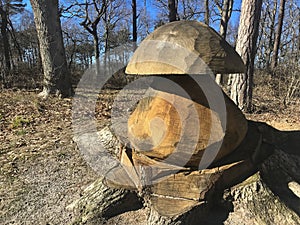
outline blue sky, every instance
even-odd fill
[[[146,0],[147,7],[147,11],[150,15],[151,17],[149,21],[151,23],[155,20],[159,19],[157,15],[157,14],[159,10],[155,7],[154,2],[155,4],[156,0]],[[239,18],[240,12],[234,11],[232,14],[230,21],[230,24],[235,26],[236,28],[239,23]],[[219,32],[220,22],[220,20],[218,20],[213,23],[209,24],[218,32]],[[234,0],[234,4],[233,9],[235,10],[240,9],[242,0]],[[32,11],[31,7],[30,0],[23,0],[24,3],[26,3],[26,10],[31,11]],[[144,0],[137,0],[137,5],[139,9],[144,8]],[[63,0],[59,0],[60,4],[67,2],[69,2],[64,5],[66,5],[70,4],[71,0],[67,1]],[[139,38],[144,37],[146,33],[145,32],[147,31],[143,31],[139,34]],[[148,31],[152,32],[154,28],[153,24],[149,26],[149,30]],[[125,0],[124,3],[130,4],[132,0]],[[228,35],[228,42],[230,38],[230,35]],[[232,37],[236,36],[233,33]],[[82,1],[84,0],[80,0],[78,1]],[[179,0],[179,4],[180,4],[180,0]],[[213,2],[213,0],[209,1]],[[167,0],[163,0],[166,1],[167,3]]]
[[[153,14],[151,15],[155,16],[155,14],[157,10],[158,9],[155,9],[153,5],[153,1],[156,1],[154,0],[150,0],[150,1],[148,0],[147,3],[147,7],[150,7],[147,9],[151,12],[152,10]],[[240,8],[241,2],[243,0],[235,0],[234,3],[234,9],[238,9]],[[232,17],[231,19],[238,22],[239,14],[238,12],[233,12]],[[24,3],[26,3],[26,8],[27,10],[31,11],[31,9],[30,0],[23,0]],[[64,1],[59,1],[62,2]],[[140,2],[142,2],[141,0]]]
[[[150,14],[152,18],[153,19],[157,19],[157,18],[156,14],[158,10],[153,4],[156,1],[154,0],[148,0],[146,1],[147,5],[147,10]],[[239,18],[240,12],[238,12],[234,11],[230,20],[230,23],[233,24],[238,24],[239,22]],[[234,3],[233,10],[240,9],[242,0],[234,0]],[[23,0],[23,2],[27,4],[25,8],[29,11],[31,11],[31,7],[30,2],[29,0]],[[217,21],[213,24],[211,24],[212,27],[218,31],[219,29],[219,21]],[[138,7],[143,7],[144,1],[142,0],[138,0]],[[60,0],[60,3],[64,2],[64,0]],[[130,3],[130,0],[126,1]],[[164,0],[166,1],[168,0]],[[124,2],[126,2],[125,0]]]
[[[240,13],[238,12],[233,12],[232,14],[231,21],[233,21],[238,23],[239,21],[239,17]],[[234,3],[233,9],[235,9],[233,10],[239,9],[241,8],[241,4],[242,0],[235,0]]]
[[[29,0],[23,0],[24,3],[26,3],[26,8],[25,6],[26,9],[31,11],[31,7],[30,2]]]

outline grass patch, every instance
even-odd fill
[[[25,129],[20,129],[22,130],[17,130],[16,133],[16,135],[21,136],[25,135],[27,132]]]
[[[25,125],[27,125],[31,123],[30,119],[26,118],[22,116],[17,116],[12,120],[11,125],[12,128],[16,128],[23,127]]]

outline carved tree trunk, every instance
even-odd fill
[[[72,90],[70,76],[68,69],[63,40],[60,19],[59,17],[58,0],[51,1],[37,0],[30,0],[34,14],[35,24],[37,31],[39,42],[40,52],[42,61],[44,76],[44,85],[43,92],[39,95],[45,98],[50,94],[60,94],[64,97],[70,96],[72,94]]]
[[[151,225],[175,225],[222,224],[229,225],[252,224],[272,224],[276,225],[287,224],[300,224],[300,176],[299,172],[300,162],[300,153],[298,152],[300,131],[280,132],[262,124],[261,128],[265,135],[265,140],[275,139],[278,145],[277,147],[270,145],[275,151],[272,155],[257,168],[257,172],[246,179],[236,182],[236,185],[226,188],[224,192],[222,188],[216,189],[210,193],[207,201],[201,202],[186,212],[176,216],[162,216],[153,207],[146,189],[142,194],[143,200],[133,191],[111,188],[105,184],[105,179],[100,178],[87,188],[84,192],[82,197],[71,204],[68,208],[74,211],[77,216],[72,224],[127,224],[142,225],[146,224]],[[110,143],[118,143],[113,141],[111,133],[108,135],[109,130],[106,128],[100,132],[100,136],[105,146],[108,142],[108,148],[113,151],[114,147]],[[140,222],[132,223],[132,217],[134,217]],[[125,216],[127,211],[131,211],[130,216]],[[231,177],[232,173],[227,173],[225,177]],[[177,200],[169,198],[170,201]]]
[[[258,31],[260,16],[261,12],[262,0],[243,0],[241,14],[240,19],[240,23],[238,31],[238,38],[237,43],[236,50],[240,55],[244,62],[246,66],[246,70],[244,74],[236,74],[233,78],[231,86],[231,97],[234,102],[238,105],[241,110],[246,111],[251,111],[252,105],[252,92],[254,67],[254,63],[256,51],[256,44],[258,35]]]

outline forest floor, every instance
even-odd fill
[[[67,206],[80,196],[83,190],[99,176],[87,165],[73,140],[72,121],[72,99],[62,99],[51,97],[45,101],[38,99],[36,91],[2,90],[0,94],[0,224],[69,224],[73,218],[73,213],[67,210]],[[247,115],[248,119],[266,122],[275,127],[282,130],[300,130],[300,111],[299,102],[286,108],[282,106],[269,106],[271,102],[254,99],[257,109],[255,114]],[[96,116],[101,125],[106,124],[110,117],[110,109],[117,91],[103,91],[100,95]]]

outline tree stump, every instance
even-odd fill
[[[197,224],[226,224],[230,225],[241,224],[300,224],[300,175],[299,171],[300,165],[300,161],[299,142],[300,132],[275,132],[272,134],[281,138],[285,136],[286,140],[280,147],[286,151],[283,151],[274,146],[274,153],[257,168],[255,173],[246,179],[238,180],[236,184],[225,189],[219,188],[215,188],[207,194],[207,198],[197,204],[193,204],[189,209],[178,215],[165,216],[161,215],[153,205],[153,200],[149,201],[153,197],[146,187],[142,192],[114,188],[107,186],[105,179],[100,178],[85,190],[83,196],[79,199],[73,202],[68,208],[74,211],[77,215],[74,224],[109,224],[109,219],[125,212],[131,211],[140,216],[138,212],[145,208],[149,208],[142,212],[147,214],[140,224],[155,225],[153,224],[171,225],[186,224],[190,225]],[[104,142],[113,143],[111,140],[106,140],[108,136],[110,139],[114,135],[107,135],[108,129],[106,128],[102,137]],[[128,224],[125,217],[124,221],[119,221],[118,224]],[[169,198],[168,200],[175,204],[177,199]]]

